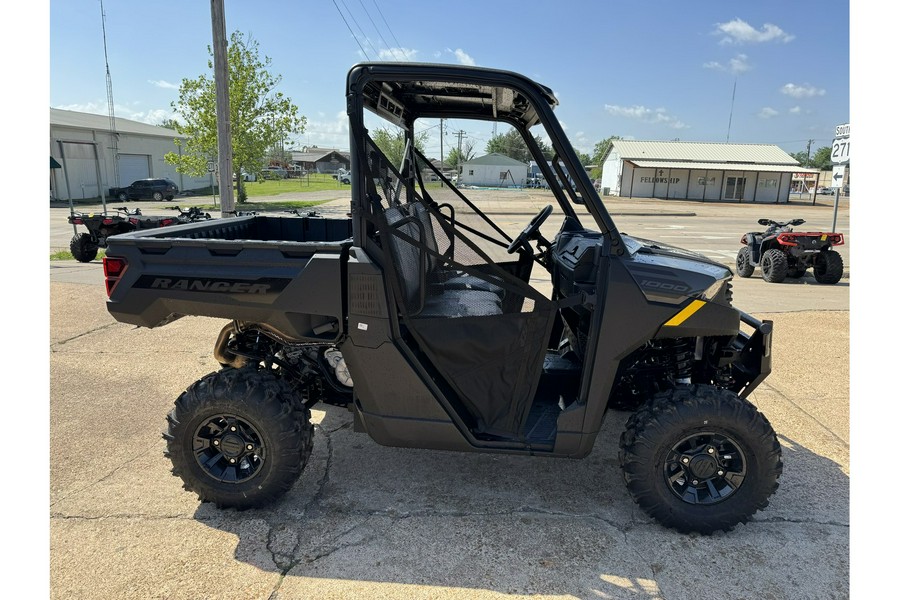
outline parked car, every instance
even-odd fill
[[[820,195],[834,195],[834,188],[828,187],[819,187],[817,190],[817,194]]]
[[[172,180],[164,178],[148,178],[135,181],[130,185],[126,187],[114,187],[109,189],[109,195],[123,202],[131,200],[152,199],[156,201],[172,201],[179,191],[177,186]]]
[[[256,181],[256,175],[245,171],[241,171],[241,179],[245,182],[252,182]],[[237,181],[237,175],[233,174],[232,181]]]
[[[266,167],[261,170],[260,175],[263,179],[283,179],[287,177],[287,172],[284,168],[278,167]]]
[[[337,172],[331,176],[342,184],[351,184],[351,175],[350,171],[342,168],[339,168]]]

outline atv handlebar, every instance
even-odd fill
[[[780,227],[800,225],[806,222],[802,219],[796,219],[783,223],[768,219],[763,218],[758,220],[759,225],[768,226]]]

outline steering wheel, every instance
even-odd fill
[[[507,249],[509,254],[513,254],[527,242],[537,231],[553,211],[552,205],[546,205],[531,221],[523,230],[509,245]]]

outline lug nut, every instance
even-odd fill
[[[709,454],[713,454],[715,451],[713,447],[709,447],[707,451]]]
[[[681,459],[683,464],[688,464],[690,460],[688,457],[684,457]]]
[[[230,458],[229,461],[231,463],[235,463],[236,461],[236,459],[234,458]]]
[[[724,471],[720,470],[718,472],[717,470],[717,475],[722,476],[724,475]]]
[[[699,481],[695,479],[693,480],[692,481],[692,485],[698,485]]]
[[[252,444],[247,444],[246,449],[249,450],[253,450],[253,448]]]
[[[218,441],[220,440],[214,440],[213,443],[213,445],[218,446],[220,442]]]
[[[237,431],[236,430],[236,426],[231,426],[230,429],[233,432]]]

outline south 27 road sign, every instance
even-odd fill
[[[833,164],[845,164],[849,162],[850,158],[850,124],[844,124],[835,127],[835,138],[832,143],[831,159]]]

